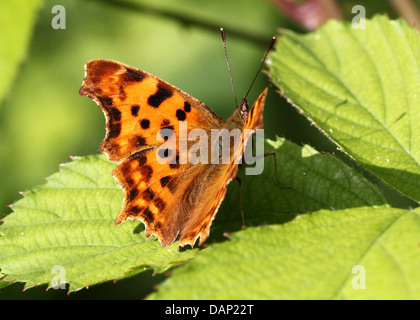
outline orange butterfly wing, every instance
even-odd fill
[[[251,133],[257,129],[262,129],[263,125],[263,111],[267,90],[266,88],[260,95],[254,104],[243,124],[241,135],[241,143],[238,148],[231,150],[230,164],[211,164],[206,166],[204,171],[198,178],[196,184],[198,187],[189,193],[193,195],[192,199],[196,199],[197,206],[192,211],[191,218],[187,220],[180,234],[180,246],[184,246],[187,244],[193,245],[198,237],[200,238],[199,245],[203,244],[209,235],[210,226],[226,194],[228,184],[237,176],[238,164],[234,160],[241,158],[244,152],[244,146],[251,137]],[[226,126],[229,127],[229,123],[240,118],[236,110],[229,120],[227,120]],[[249,128],[249,132],[244,130]]]
[[[110,60],[100,59],[89,61],[85,66],[85,77],[79,93],[96,101],[100,108],[104,111],[107,121],[106,125],[107,135],[100,148],[101,151],[107,153],[111,161],[119,161],[123,160],[133,153],[157,144],[156,138],[161,128],[169,128],[178,134],[178,122],[186,120],[190,128],[215,128],[225,122],[203,103],[173,86],[150,74],[121,63]]]
[[[237,168],[232,159],[231,164],[179,164],[179,149],[166,151],[166,156],[171,152],[170,158],[178,160],[174,163],[161,164],[158,160],[163,154],[159,146],[169,139],[180,139],[178,123],[186,121],[188,133],[193,128],[202,128],[210,135],[211,129],[229,126],[229,121],[224,121],[203,103],[169,84],[152,75],[121,63],[109,60],[91,60],[85,66],[85,78],[79,93],[95,100],[106,115],[107,135],[100,148],[113,161],[123,162],[114,169],[113,174],[124,190],[124,205],[114,223],[119,224],[128,218],[135,220],[140,219],[145,223],[147,237],[154,233],[163,246],[173,243],[179,233],[180,245],[193,244],[199,236],[201,245],[208,236],[210,225],[225,195],[228,182],[236,176]],[[244,124],[244,128],[256,129],[262,126],[262,112],[266,91],[264,91],[256,102]],[[172,130],[173,136],[165,137],[160,133],[163,128]]]

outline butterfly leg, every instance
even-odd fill
[[[235,177],[235,179],[238,183],[239,187],[240,203],[240,207],[242,219],[242,229],[246,228],[244,220],[243,203],[242,190],[242,186],[241,179],[239,177]]]
[[[277,164],[277,158],[275,152],[271,151],[272,152],[268,152],[264,153],[263,157],[270,156],[272,155],[274,158],[274,167],[275,177],[277,181],[282,188],[288,189],[292,189],[292,186],[288,186],[281,183],[278,177]]]
[[[271,156],[271,154],[274,158],[274,165],[275,177],[278,183],[282,188],[287,189],[292,189],[292,186],[285,185],[281,183],[280,179],[278,177],[277,162],[277,158],[275,152],[271,151],[272,152],[267,152],[262,155],[258,155],[254,158],[256,159],[260,159],[263,157]],[[252,141],[254,146],[256,143],[256,139],[255,135],[252,136],[253,141]]]

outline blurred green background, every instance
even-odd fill
[[[84,76],[83,65],[90,59],[103,58],[117,60],[154,74],[204,102],[223,118],[227,118],[235,108],[219,28],[224,27],[226,31],[228,52],[238,99],[247,91],[272,36],[277,34],[279,28],[287,28],[303,33],[308,31],[301,19],[293,19],[293,11],[280,11],[279,1],[259,0],[158,0],[106,1],[68,0],[64,1],[18,0],[2,0],[0,6],[0,173],[0,219],[12,211],[6,206],[20,199],[19,192],[43,183],[42,179],[57,171],[60,163],[71,161],[68,157],[98,153],[98,147],[105,135],[105,117],[94,102],[77,94]],[[264,111],[266,137],[283,136],[299,144],[308,143],[322,151],[334,151],[333,146],[282,98],[268,82],[266,74],[261,74],[248,97],[251,104],[266,86],[271,87]],[[152,272],[148,272],[115,283],[105,283],[67,296],[65,290],[45,290],[46,285],[21,292],[24,284],[16,284],[0,289],[0,299],[49,299],[53,298],[94,299],[142,298],[164,279],[165,275],[152,276]],[[322,1],[328,10],[328,5],[335,4],[344,19],[351,21],[353,4],[365,5],[367,17],[386,12],[392,19],[400,15],[392,1],[334,1]],[[57,3],[65,7],[66,29],[52,29],[51,22],[56,14],[51,10]]]

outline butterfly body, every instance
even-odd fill
[[[155,235],[163,246],[172,244],[178,236],[181,246],[188,244],[193,245],[199,237],[199,244],[203,243],[209,235],[210,226],[226,193],[228,183],[236,177],[238,168],[237,162],[243,155],[244,146],[250,135],[245,133],[246,129],[254,130],[262,128],[262,112],[267,90],[261,94],[250,111],[245,98],[227,121],[223,120],[203,103],[173,86],[150,74],[121,63],[110,60],[99,59],[90,61],[85,65],[85,77],[79,93],[94,99],[105,114],[107,134],[100,148],[112,161],[121,162],[112,173],[124,190],[124,204],[114,223],[119,224],[127,219],[142,220],[146,227],[146,236]],[[199,147],[195,154],[207,161],[189,161],[191,149],[197,148],[197,139],[190,138],[195,131],[208,138],[204,142],[207,146],[208,154],[203,154]],[[224,131],[230,133],[228,145],[228,161],[222,162],[220,138]],[[172,144],[174,148],[163,148],[166,144]]]

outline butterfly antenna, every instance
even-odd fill
[[[237,108],[238,107],[237,98],[234,86],[233,79],[229,62],[228,57],[226,45],[226,41],[225,32],[223,28],[220,28],[221,35],[224,48],[225,56],[228,68],[231,84],[235,100],[235,104]]]
[[[256,79],[261,71],[262,68],[271,49],[273,48],[276,38],[273,36],[271,40],[270,44],[265,54],[259,69],[258,70],[247,92],[245,96],[246,99],[253,85],[256,80]]]

